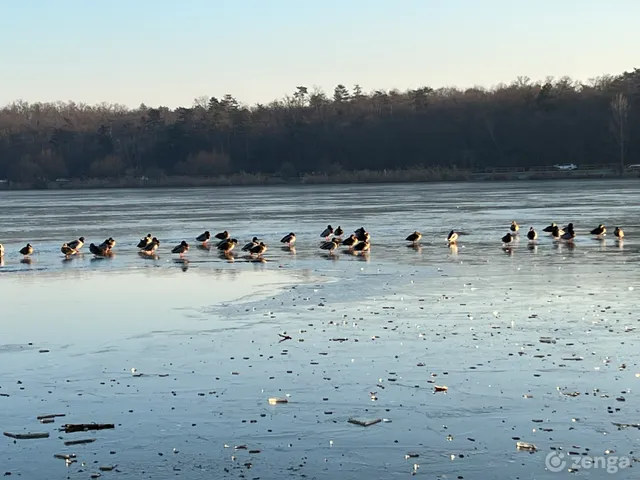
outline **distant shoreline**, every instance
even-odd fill
[[[480,172],[460,169],[415,169],[372,171],[368,170],[325,174],[319,173],[287,178],[277,175],[255,174],[238,174],[210,177],[166,176],[156,178],[138,177],[125,177],[106,179],[60,179],[52,181],[24,182],[0,182],[0,191],[31,190],[68,190],[101,189],[158,188],[186,188],[236,186],[266,186],[341,185],[409,183],[474,182],[495,181],[537,181],[567,179],[599,179],[640,178],[640,171],[626,171],[622,174],[613,166],[589,166],[588,168],[569,171],[558,170],[548,167],[528,169],[520,168],[502,168],[486,169]]]

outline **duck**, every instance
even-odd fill
[[[259,244],[255,246],[250,250],[250,254],[252,255],[256,255],[260,258],[267,250],[267,246],[264,242],[260,242]]]
[[[160,244],[160,241],[155,237],[153,237],[151,241],[146,247],[142,249],[142,253],[150,255],[155,253],[155,252],[158,248]]]
[[[326,250],[330,250],[329,251],[331,255],[335,249],[339,246],[340,242],[341,241],[337,238],[333,238],[332,240],[323,242],[320,246],[320,249]]]
[[[418,242],[422,237],[422,235],[420,232],[416,231],[414,231],[414,232],[407,237],[406,236],[406,241],[410,242],[414,244]]]
[[[614,235],[617,239],[621,239],[620,240],[624,238],[624,232],[620,227],[616,227],[614,231]]]
[[[543,232],[548,233],[552,233],[555,227],[556,229],[557,225],[556,223],[551,223],[551,224],[543,229]]]
[[[333,232],[334,236],[338,237],[342,237],[344,234],[344,230],[340,227],[342,226],[338,226]]]
[[[367,231],[363,228],[365,227],[360,227],[360,228],[354,231],[355,237],[356,235],[357,240],[361,241],[365,241],[367,233]]]
[[[358,252],[368,252],[370,249],[370,245],[369,241],[361,241],[353,247],[353,251]]]
[[[105,257],[110,255],[111,253],[110,249],[105,245],[101,244],[97,246],[93,243],[90,243],[89,247],[89,251],[93,254],[98,257]]]
[[[569,223],[564,234],[561,235],[562,240],[568,241],[572,241],[574,240],[576,235],[574,230],[573,223]]]
[[[3,245],[1,243],[0,246],[0,257],[3,257],[4,255],[5,250]]]
[[[508,233],[501,238],[502,242],[507,245],[511,244],[514,240],[515,239],[515,235],[510,232]]]
[[[453,230],[451,230],[447,237],[447,240],[449,244],[454,244],[456,243],[458,238],[458,234]]]
[[[294,232],[290,232],[290,233],[284,236],[280,241],[281,243],[285,243],[289,245],[290,246],[294,244],[296,240],[296,235]]]
[[[320,237],[324,237],[327,241],[330,235],[333,234],[334,230],[331,225],[328,225],[327,228],[324,229],[320,235]]]
[[[67,243],[68,246],[73,249],[77,251],[81,249],[84,244],[85,240],[85,238],[81,236],[77,239]]]
[[[228,240],[230,237],[230,236],[229,232],[225,230],[226,231],[221,232],[216,234],[215,237],[216,238],[222,241]]]
[[[592,230],[591,230],[590,234],[598,236],[602,236],[606,235],[606,228],[603,224],[599,224],[598,227]]]
[[[535,241],[537,239],[538,235],[536,231],[535,231],[533,227],[530,227],[530,228],[527,234],[527,238],[531,241]]]
[[[515,220],[511,222],[511,224],[510,228],[511,232],[516,233],[518,232],[520,227]]]
[[[210,232],[208,231],[203,232],[203,233],[196,237],[196,241],[203,243],[203,244],[207,242],[211,237]]]
[[[111,237],[108,238],[99,246],[104,247],[108,250],[111,250],[116,244],[116,240]]]
[[[217,248],[223,252],[224,253],[229,253],[234,249],[238,242],[238,240],[237,239],[229,238],[231,239],[224,240],[218,244]]]
[[[171,251],[174,254],[178,254],[181,256],[189,250],[189,245],[184,239],[180,244],[174,247]]]
[[[138,248],[142,249],[146,247],[151,243],[152,239],[152,235],[150,233],[145,237],[144,237],[138,242],[137,247]]]
[[[66,256],[70,256],[78,253],[77,250],[71,247],[66,243],[64,243],[61,248],[61,252]]]
[[[352,249],[359,241],[354,233],[342,241],[342,245],[345,246],[349,247],[349,249]]]
[[[26,257],[34,253],[34,249],[30,243],[27,243],[27,245],[21,249],[20,249],[19,253]]]
[[[246,252],[259,243],[259,238],[254,236],[252,240],[244,245],[241,250]]]
[[[552,237],[556,240],[560,239],[561,237],[564,233],[564,231],[560,229],[557,225],[555,225],[552,230],[551,233]]]

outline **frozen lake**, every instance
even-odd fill
[[[613,424],[639,424],[640,373],[637,350],[639,324],[640,187],[637,181],[560,181],[542,182],[248,188],[10,192],[0,192],[0,240],[7,252],[0,268],[0,287],[4,299],[0,321],[0,424],[4,433],[49,432],[50,438],[23,440],[0,437],[0,472],[27,479],[82,478],[101,472],[102,478],[391,478],[488,479],[637,478],[636,452],[640,429]],[[263,262],[221,258],[215,250],[196,249],[194,238],[203,231],[228,231],[243,244],[255,235],[270,245]],[[349,233],[363,225],[372,235],[372,250],[368,256],[354,256],[341,251],[331,257],[319,249],[320,233],[328,223]],[[117,241],[114,259],[96,260],[88,253],[64,262],[59,245],[81,235],[95,244],[112,235]],[[540,231],[551,222],[576,224],[575,246],[555,242]],[[134,244],[149,232],[162,240],[157,259],[140,258]],[[57,430],[64,423],[115,423],[115,429],[66,434]],[[521,224],[521,238],[509,252],[499,242],[514,219]],[[193,245],[182,262],[168,251],[183,238]],[[593,240],[587,232],[602,222],[610,230],[605,241]],[[444,240],[451,228],[464,232],[455,250],[447,247]],[[295,251],[282,248],[279,239],[292,230],[298,235]],[[408,248],[404,238],[416,229],[424,234],[420,248]],[[30,263],[22,263],[19,249],[28,241],[37,249]],[[384,420],[366,428],[346,422],[353,418]],[[537,243],[531,246],[524,235],[531,225],[541,233]],[[40,424],[36,415],[66,414],[50,424]],[[536,444],[536,453],[516,450],[518,441]],[[77,462],[67,465],[53,454],[76,454]],[[65,447],[64,440],[95,439],[92,443]],[[268,397],[287,397],[290,403],[269,406]],[[624,243],[613,238],[614,226],[625,228]],[[584,460],[607,458],[610,470]],[[434,393],[435,385],[449,387],[447,392]]]

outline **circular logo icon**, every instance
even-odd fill
[[[564,460],[565,454],[554,451],[552,451],[546,455],[545,460],[545,465],[548,470],[555,473],[562,471],[566,466],[566,461]]]

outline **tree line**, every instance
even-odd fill
[[[61,178],[103,178],[175,175],[201,177],[246,173],[257,173],[292,178],[309,172],[333,174],[343,171],[408,169],[413,167],[451,169],[480,169],[488,167],[529,167],[561,163],[621,165],[640,162],[640,68],[615,76],[602,76],[583,83],[566,77],[535,82],[526,77],[491,88],[418,88],[401,92],[397,90],[365,92],[360,86],[337,85],[332,94],[298,85],[290,95],[267,104],[243,105],[231,95],[197,98],[191,107],[175,108],[140,106],[134,109],[112,104],[42,103],[15,102],[0,109],[0,179],[23,182]]]

